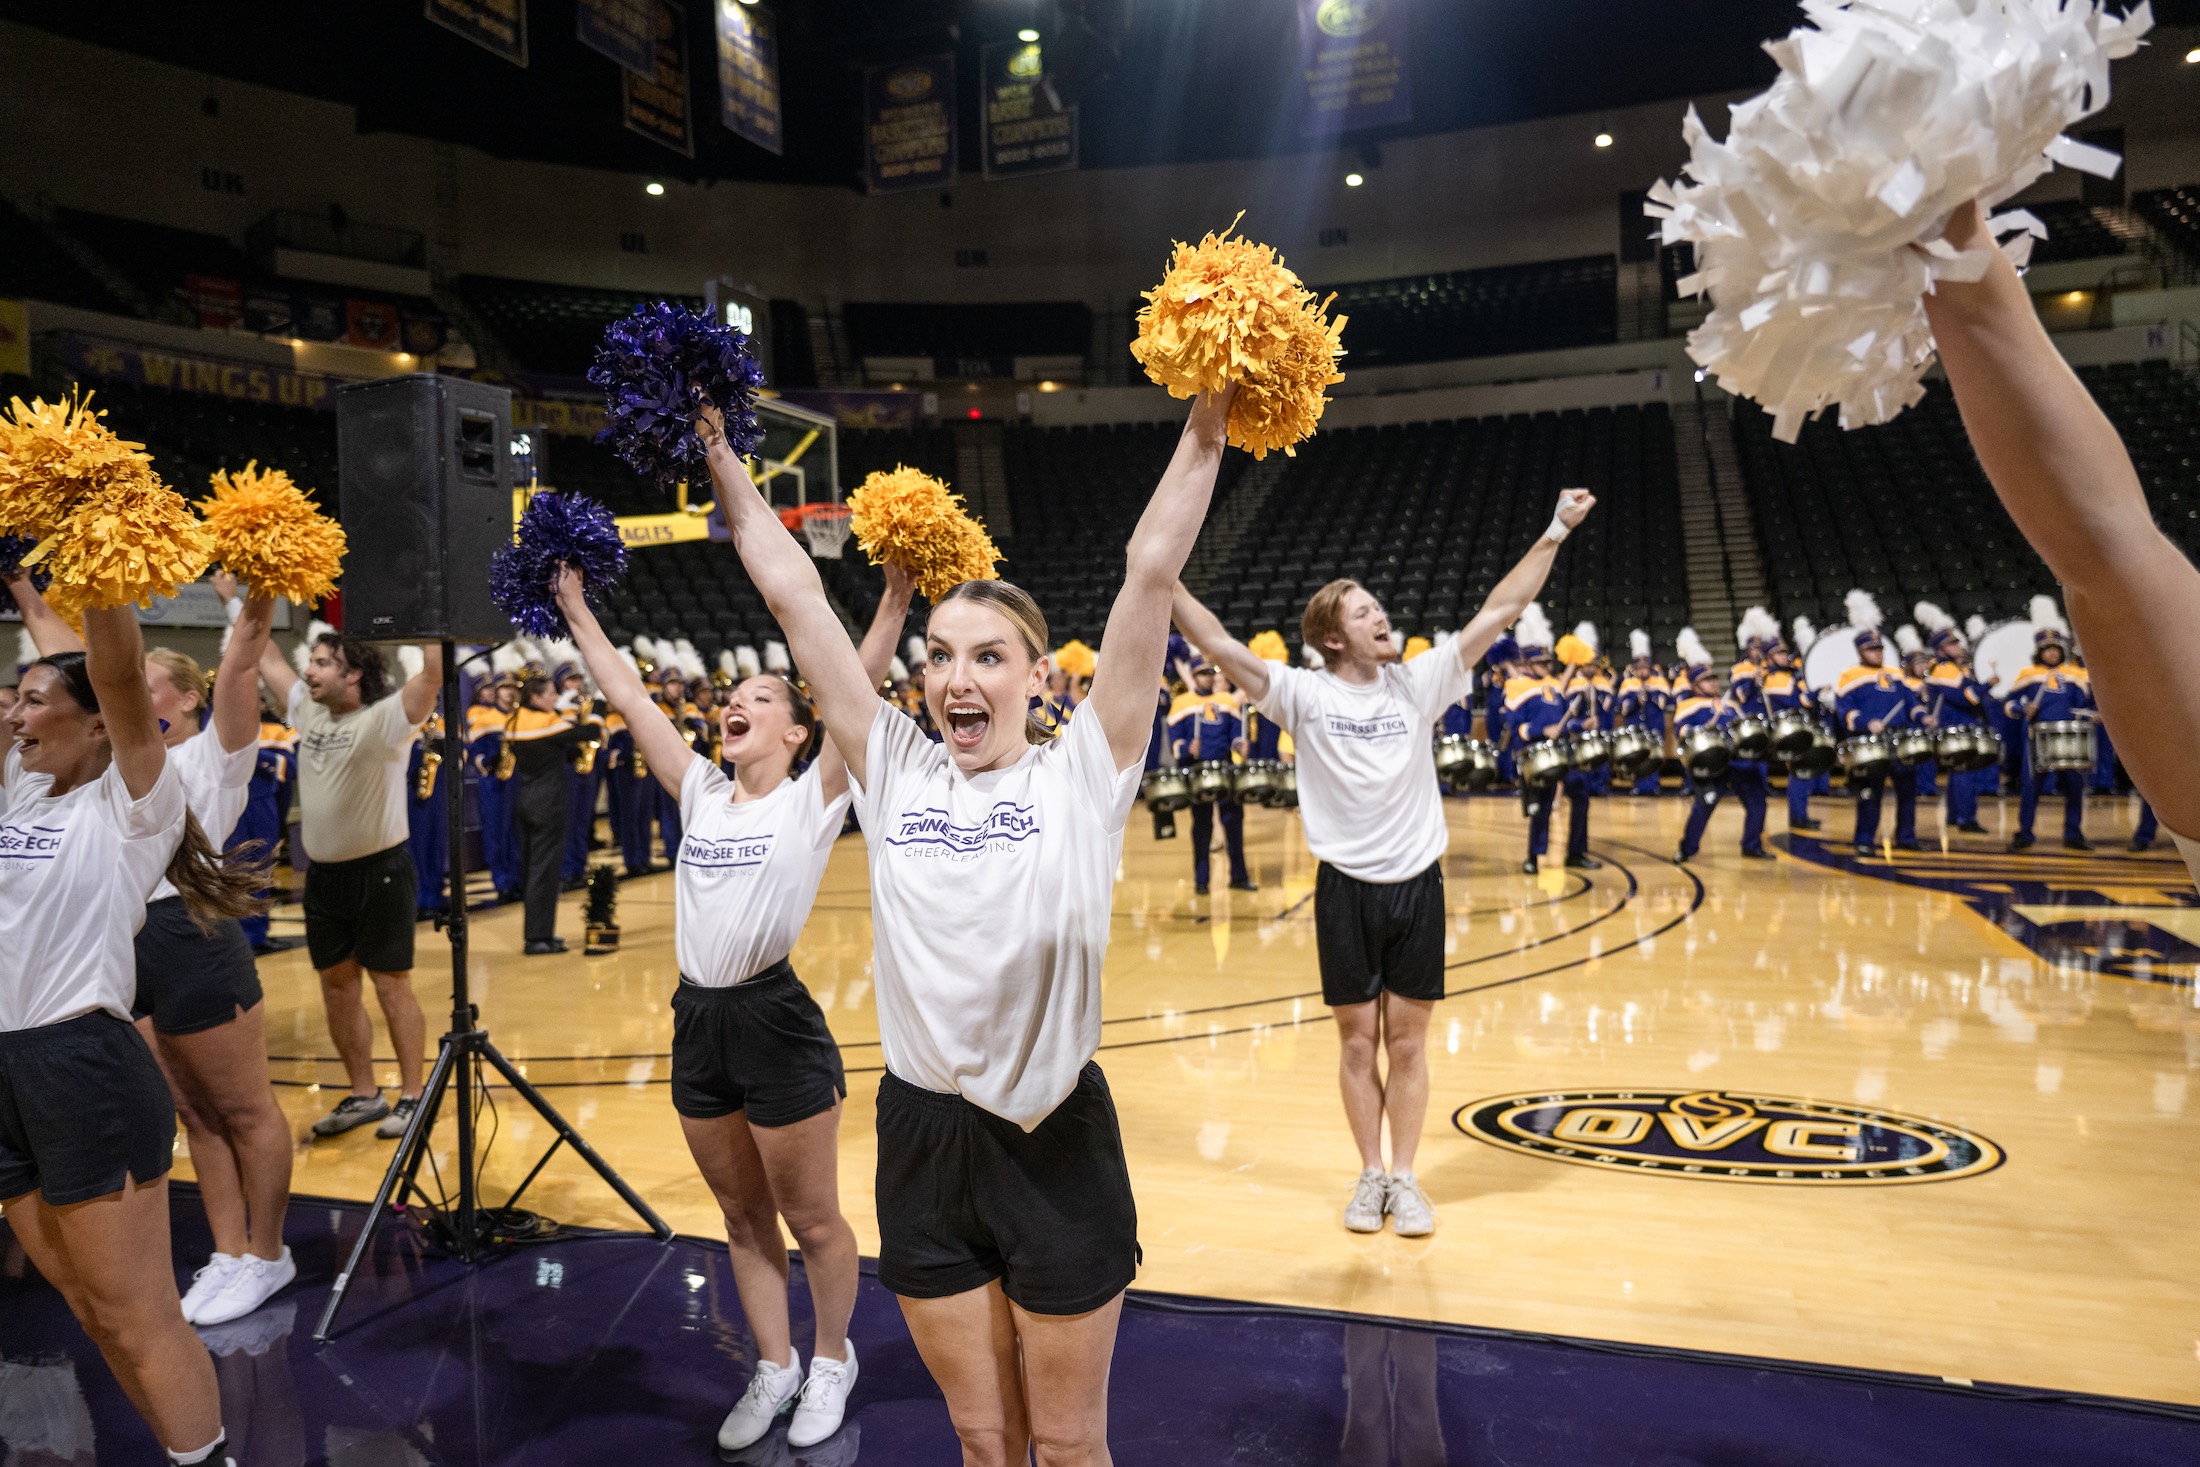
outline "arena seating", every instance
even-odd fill
[[[207,492],[210,473],[217,468],[242,469],[248,461],[287,472],[331,513],[339,512],[336,419],[333,413],[95,380],[84,384],[94,391],[94,406],[106,410],[108,424],[124,438],[144,443],[162,477],[186,497],[195,499]]]
[[[1617,339],[1617,265],[1615,256],[1605,255],[1319,287],[1318,294],[1337,293],[1333,310],[1350,318],[1343,336],[1350,367],[1414,363],[1611,343]]]
[[[1083,302],[1069,302],[954,304],[848,302],[842,308],[842,321],[855,357],[901,357],[994,360],[1040,356],[1085,356],[1091,346],[1092,312]]]
[[[2035,241],[2031,261],[2038,264],[2118,256],[2130,253],[2127,243],[2102,223],[2092,208],[2077,200],[2023,205],[2048,227],[2048,238]]]
[[[1296,645],[1298,620],[1309,593],[1337,575],[1352,575],[1382,598],[1396,628],[1425,635],[1460,627],[1545,526],[1559,488],[1584,484],[1599,494],[1600,508],[1566,546],[1543,599],[1562,631],[1583,618],[1596,622],[1608,648],[1624,656],[1626,631],[1640,625],[1666,646],[1688,614],[1672,424],[1663,403],[1325,432],[1301,448],[1269,495],[1260,524],[1250,528],[1217,577],[1210,599],[1231,629],[1245,636],[1273,627]]]
[[[233,243],[224,236],[66,208],[57,212],[56,223],[124,276],[156,307],[179,295],[186,275],[197,274],[249,281],[267,274]]]
[[[699,297],[678,297],[652,293],[569,286],[483,275],[460,275],[455,282],[457,294],[526,370],[570,376],[584,375],[593,360],[607,324],[630,313],[637,304],[673,299],[699,310],[703,303]]]
[[[2151,223],[2173,247],[2181,253],[2189,267],[2200,269],[2200,185],[2189,185],[2145,192],[2135,195],[2132,201],[2133,208]]]
[[[46,236],[37,223],[0,199],[0,296],[38,300],[118,315],[135,314],[110,289]]]
[[[1844,433],[1830,418],[1807,425],[1795,446],[1772,441],[1769,416],[1751,404],[1737,403],[1733,428],[1772,593],[1784,621],[1805,614],[1821,625],[1844,623],[1843,597],[1852,586],[1875,594],[1893,625],[1907,620],[1916,599],[1931,599],[1958,615],[1983,614],[1990,620],[2020,613],[2030,595],[2054,591],[2054,579],[2002,509],[1969,446],[1951,394],[1936,381],[1921,404],[1885,426]],[[2200,456],[2200,386],[2164,361],[2082,368],[2079,373],[2129,444],[2158,517],[2189,552],[2200,550],[2200,479],[2191,466]]]

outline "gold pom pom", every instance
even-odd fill
[[[1555,650],[1558,660],[1564,665],[1571,667],[1587,666],[1595,661],[1597,654],[1584,639],[1570,633],[1558,639]]]
[[[1323,318],[1334,295],[1317,306],[1310,306],[1290,317],[1290,335],[1283,351],[1248,375],[1230,407],[1227,441],[1263,459],[1271,449],[1280,449],[1288,456],[1295,456],[1295,444],[1313,435],[1329,400],[1323,389],[1345,379],[1336,362],[1344,354],[1340,333],[1348,318]]]
[[[152,473],[148,463],[136,478],[119,478],[97,494],[80,502],[24,561],[44,563],[54,579],[46,597],[57,613],[74,622],[84,610],[150,605],[157,598],[169,597],[204,573],[213,556],[213,539],[185,501]]]
[[[1262,660],[1278,662],[1289,662],[1288,646],[1279,631],[1269,629],[1257,634],[1247,645],[1249,651]]]
[[[152,481],[151,461],[141,444],[121,440],[92,407],[90,393],[57,402],[12,400],[8,412],[0,417],[0,534],[41,539],[56,530],[79,504],[119,484]]]
[[[1056,651],[1053,659],[1056,667],[1069,676],[1077,678],[1091,678],[1096,669],[1096,655],[1093,649],[1079,639],[1072,639]]]
[[[981,524],[966,513],[961,498],[939,479],[907,466],[898,466],[891,471],[874,471],[848,498],[852,533],[873,565],[897,558],[908,566],[921,593],[936,603],[953,586],[969,580],[996,579],[1001,554]]]
[[[1401,661],[1410,661],[1432,649],[1430,639],[1417,635],[1407,637],[1401,656]]]
[[[219,561],[254,592],[309,606],[333,596],[346,548],[345,534],[281,469],[258,470],[255,460],[236,473],[218,470],[211,476],[212,493],[199,503]]]

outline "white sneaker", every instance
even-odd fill
[[[182,1296],[181,1307],[183,1318],[190,1323],[200,1323],[199,1312],[219,1293],[240,1259],[236,1256],[215,1251],[207,1263],[195,1272],[192,1284]]]
[[[788,1432],[788,1442],[791,1447],[802,1448],[822,1442],[840,1429],[848,1400],[859,1375],[856,1352],[851,1339],[845,1342],[846,1359],[840,1362],[815,1355]]]
[[[200,1325],[218,1325],[241,1318],[258,1310],[272,1297],[295,1280],[297,1272],[291,1250],[286,1246],[278,1259],[270,1261],[248,1254],[236,1260],[221,1290],[201,1306],[193,1322]]]
[[[767,1433],[778,1416],[790,1409],[804,1383],[798,1351],[790,1350],[790,1363],[784,1367],[762,1361],[743,1395],[724,1420],[717,1435],[717,1444],[723,1450],[736,1451],[755,1443]]]
[[[1384,1208],[1391,1218],[1394,1231],[1399,1237],[1428,1237],[1435,1230],[1436,1220],[1432,1206],[1412,1173],[1394,1174],[1389,1180]]]
[[[1370,1167],[1362,1172],[1356,1184],[1354,1194],[1343,1215],[1344,1226],[1353,1231],[1364,1233],[1378,1232],[1383,1228],[1387,1190],[1385,1173]]]

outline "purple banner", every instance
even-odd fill
[[[734,0],[716,0],[717,61],[721,106],[721,123],[726,129],[778,156],[783,150],[783,118],[778,59],[776,17],[765,7]]]
[[[1411,100],[1405,57],[1408,0],[1301,0],[1301,69],[1305,111],[1301,130],[1308,137],[1410,122]]]
[[[956,98],[954,56],[947,53],[869,68],[865,75],[866,175],[870,192],[885,192],[952,184],[956,170]]]

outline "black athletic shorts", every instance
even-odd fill
[[[414,964],[414,942],[418,894],[417,876],[408,845],[400,844],[369,856],[342,862],[311,862],[307,869],[303,902],[310,959],[316,970],[325,970],[353,958],[368,971],[387,973],[409,972]]]
[[[1409,881],[1373,884],[1355,879],[1324,863],[1318,867],[1315,901],[1316,932],[1324,1002],[1333,1007],[1373,1002],[1384,988],[1407,999],[1437,1001],[1445,995],[1444,946],[1445,908],[1440,860]]]
[[[134,1026],[101,1010],[53,1025],[0,1033],[0,1203],[37,1191],[49,1206],[66,1206],[119,1192],[133,1179],[142,1184],[166,1175],[171,1168],[176,1126],[173,1096],[148,1046]]]
[[[672,1097],[677,1113],[708,1120],[745,1110],[750,1125],[769,1127],[790,1125],[827,1111],[848,1092],[841,1056],[821,1009],[785,959],[745,982],[723,987],[701,986],[684,979],[673,996]]]
[[[898,1296],[930,1299],[962,1293],[998,1279],[1007,1298],[1034,1314],[1075,1315],[1101,1307],[1132,1283],[1141,1259],[1134,1202],[1115,1108],[1101,1068],[1088,1062],[1073,1091],[1031,1133],[959,1096],[915,1087],[887,1073],[882,1079],[877,1104],[878,1161],[876,1203],[881,1239],[878,1281]]]
[[[148,903],[145,921],[135,938],[137,989],[132,1016],[141,1019],[150,1016],[158,1033],[188,1035],[221,1026],[263,1001],[254,956],[237,920],[225,918],[210,934],[200,931],[180,895]]]

